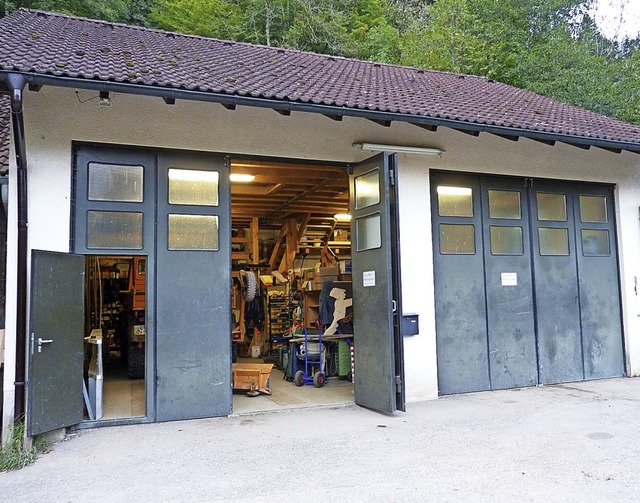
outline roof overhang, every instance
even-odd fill
[[[640,155],[640,144],[527,129],[474,123],[452,119],[371,110],[275,99],[194,90],[170,88],[100,80],[0,70],[0,93],[8,89],[7,80],[10,74],[20,74],[30,87],[50,86],[113,92],[163,98],[168,104],[176,99],[218,103],[230,109],[240,106],[267,108],[275,110],[285,115],[295,112],[318,113],[337,120],[343,117],[363,118],[387,126],[393,121],[404,122],[435,131],[437,127],[447,127],[477,136],[480,132],[493,134],[514,141],[522,137],[542,142],[551,145],[560,142],[587,149],[593,146],[616,153],[626,150]]]

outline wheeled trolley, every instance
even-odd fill
[[[322,339],[322,331],[317,337],[317,342],[310,342],[308,333],[306,328],[303,329],[304,337],[304,341],[300,343],[299,349],[296,353],[297,358],[304,361],[304,370],[299,370],[295,373],[293,382],[298,386],[309,385],[313,384],[314,386],[319,388],[325,385],[326,379],[324,364],[325,354]]]

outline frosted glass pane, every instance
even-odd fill
[[[439,228],[440,240],[440,254],[475,254],[475,240],[474,225],[440,224]]]
[[[168,241],[168,250],[219,250],[219,241],[218,216],[202,215],[189,215],[169,214]]]
[[[514,227],[490,226],[491,253],[494,255],[523,255],[524,251],[523,240],[523,233],[521,227]]]
[[[542,221],[567,221],[566,196],[563,194],[545,193],[539,192],[536,195],[537,199],[538,213],[538,219]]]
[[[439,186],[436,188],[438,200],[438,212],[440,216],[448,216],[473,217],[472,193],[472,189],[465,187]]]
[[[583,256],[610,256],[609,231],[607,230],[598,230],[586,229],[581,232],[582,236]]]
[[[381,221],[380,214],[375,214],[369,216],[357,218],[356,221],[356,250],[361,251],[379,248],[381,247]]]
[[[380,202],[380,188],[379,169],[376,169],[355,178],[355,199],[356,209],[360,209],[375,205]]]
[[[607,223],[606,197],[602,196],[579,196],[580,212],[580,217],[582,222],[597,223]]]
[[[521,209],[520,192],[516,191],[490,190],[488,191],[489,201],[489,213],[490,218],[515,219],[521,219]]]
[[[180,169],[171,168],[168,170],[169,184],[169,193],[168,200],[170,204],[211,206],[217,206],[219,199],[219,173],[216,171],[211,171]]]
[[[98,211],[89,211],[87,218],[87,248],[112,249],[142,249],[143,245],[143,213],[139,212],[120,212]]]
[[[88,199],[96,201],[133,202],[143,202],[143,166],[131,166],[106,164],[91,162],[88,166]]]
[[[569,256],[568,230],[565,228],[539,228],[539,247],[540,255],[547,256]]]

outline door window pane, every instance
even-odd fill
[[[491,253],[494,255],[524,255],[523,236],[523,232],[521,227],[491,226],[490,229]]]
[[[439,228],[440,240],[440,254],[475,254],[475,240],[474,225],[440,224]]]
[[[609,231],[607,230],[584,229],[582,232],[582,238],[583,256],[609,256],[610,252]]]
[[[138,166],[116,165],[91,162],[88,165],[88,199],[96,201],[133,202],[143,202],[143,166]]]
[[[168,241],[168,250],[207,250],[211,251],[219,249],[219,245],[218,216],[206,215],[193,215],[169,214]]]
[[[547,256],[568,256],[569,252],[568,229],[564,228],[539,228],[539,249],[540,255]]]
[[[110,249],[142,249],[143,245],[143,212],[137,212],[88,211],[87,218],[87,248]]]
[[[489,204],[489,214],[490,218],[517,219],[521,219],[521,210],[520,191],[488,190]]]
[[[579,196],[580,212],[580,218],[582,222],[597,223],[607,223],[607,218],[606,197],[602,196]]]
[[[379,248],[381,247],[381,218],[379,213],[363,217],[361,217],[356,219],[356,250],[361,251]]]
[[[536,195],[537,199],[538,215],[538,220],[545,221],[567,221],[566,196],[563,194],[545,193],[539,192]]]
[[[375,205],[380,202],[380,188],[379,169],[375,169],[362,175],[355,177],[354,187],[355,193],[355,201],[356,209],[360,209]]]
[[[171,168],[168,170],[169,184],[169,194],[168,198],[170,204],[214,206],[218,206],[219,196],[219,172],[215,171],[180,169]]]
[[[448,216],[473,217],[472,189],[467,187],[439,186],[436,188],[438,200],[438,212],[440,216]]]

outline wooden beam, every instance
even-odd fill
[[[292,267],[295,256],[299,248],[299,241],[297,240],[298,230],[296,218],[290,217],[285,222],[285,228],[286,250],[284,255],[278,268],[278,271],[283,272],[287,271]]]
[[[456,128],[452,128],[455,130],[460,132],[474,137],[478,137],[480,135],[480,131],[474,130],[469,130]]]
[[[614,153],[619,154],[622,152],[622,149],[618,148],[602,147],[601,146],[597,148],[599,148],[606,151]]]
[[[585,150],[589,150],[591,147],[591,145],[585,144],[576,143],[570,142],[563,142],[574,147],[579,148]]]
[[[494,134],[496,136],[512,141],[518,141],[520,137],[516,135],[511,135],[496,133],[491,133]]]
[[[285,235],[286,226],[283,224],[277,239],[276,240],[271,256],[269,260],[269,267],[272,271],[275,267],[275,263],[277,259],[281,245],[282,245],[282,241]]]
[[[390,127],[392,121],[390,120],[371,119],[370,119],[369,120],[375,123],[384,127]]]
[[[553,146],[557,143],[556,142],[555,140],[550,140],[532,137],[530,139],[549,146]]]
[[[259,234],[259,220],[257,217],[253,217],[251,221],[250,229],[251,239],[252,260],[254,264],[260,263],[260,257]]]
[[[413,125],[429,131],[432,132],[436,132],[438,127],[436,125],[428,124],[412,123]]]

